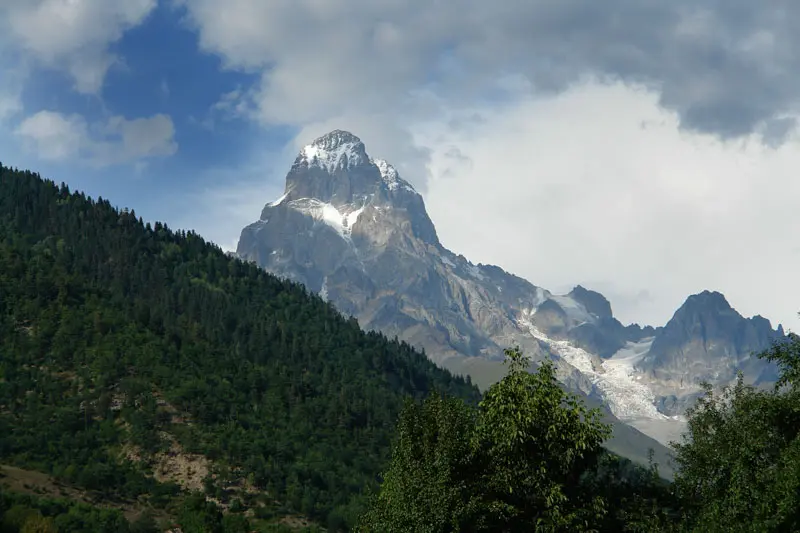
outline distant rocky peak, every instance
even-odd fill
[[[330,227],[356,246],[382,246],[391,241],[395,243],[410,239],[416,239],[427,245],[440,246],[435,228],[426,211],[423,199],[408,182],[401,178],[396,168],[384,160],[369,157],[361,140],[350,132],[336,129],[302,148],[287,175],[284,193],[280,198],[267,204],[262,211],[259,224],[250,229],[264,232],[268,221],[283,217],[275,214],[291,211]],[[276,227],[279,223],[273,222],[271,228]],[[302,224],[298,219],[293,224]],[[282,231],[297,232],[293,229]]]
[[[725,330],[731,330],[737,327],[748,327],[765,335],[781,337],[784,329],[779,325],[777,330],[773,330],[769,320],[759,315],[749,318],[743,316],[731,306],[723,294],[719,292],[706,290],[700,293],[689,296],[684,303],[675,313],[672,318],[665,327],[665,332],[672,330],[679,331],[685,334],[695,329],[701,329],[704,335],[709,335],[720,329]]]
[[[596,317],[602,319],[608,319],[613,317],[612,309],[609,301],[600,293],[585,288],[580,285],[578,285],[567,295],[583,305],[587,311]]]
[[[654,373],[656,377],[682,380],[686,382],[698,383],[704,380],[719,382],[735,379],[735,369],[744,367],[745,373],[753,377],[771,366],[752,355],[759,353],[783,337],[783,328],[773,330],[769,320],[759,316],[745,318],[732,307],[721,293],[707,290],[689,297],[655,338],[648,355],[637,365],[640,369]]]
[[[722,293],[715,291],[704,290],[703,292],[689,296],[685,302],[681,309],[695,311],[717,312],[722,311],[734,311],[730,304]]]
[[[700,293],[690,295],[676,311],[671,319],[665,327],[668,331],[673,329],[687,333],[693,331],[697,332],[702,331],[705,336],[721,328],[724,332],[728,332],[742,324],[747,323],[770,330],[769,321],[763,321],[746,318],[733,308],[721,292],[705,290]]]
[[[407,207],[408,202],[421,204],[421,197],[408,182],[401,178],[396,168],[383,159],[373,159],[367,154],[364,143],[349,131],[335,130],[302,147],[286,179],[285,198],[291,201],[312,198],[340,207],[349,204],[360,206],[368,204],[393,207]]]
[[[334,150],[343,146],[355,146],[359,145],[363,147],[363,144],[360,138],[349,132],[344,130],[336,129],[312,141],[311,145],[326,150]]]

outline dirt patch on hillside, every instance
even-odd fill
[[[160,452],[146,459],[139,448],[134,446],[127,446],[123,448],[122,453],[124,457],[133,462],[146,462],[151,466],[154,479],[163,483],[172,482],[180,486],[185,491],[204,491],[203,480],[210,474],[211,462],[203,455],[185,452],[172,435],[162,431],[161,438],[170,444],[168,450]]]
[[[183,449],[171,435],[163,433],[162,438],[170,440],[170,448],[164,452],[160,452],[153,457],[153,471],[155,479],[160,482],[173,482],[177,484],[183,489],[189,491],[203,491],[203,480],[209,475],[211,463],[204,455],[187,453]]]

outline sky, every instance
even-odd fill
[[[448,0],[0,0],[0,163],[27,169],[175,228],[193,229],[225,249],[235,249],[241,228],[257,219],[264,204],[282,194],[285,175],[299,148],[332,129],[347,129],[363,140],[370,155],[387,159],[422,193],[443,245],[477,263],[495,264],[557,293],[579,284],[605,293],[621,321],[662,326],[689,294],[718,289],[745,317],[758,314],[798,332],[800,304],[800,135],[796,129],[800,105],[800,3],[787,1],[641,0]]]

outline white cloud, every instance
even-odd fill
[[[3,73],[0,77],[0,124],[12,118],[23,110],[22,99],[22,92],[23,80],[25,76],[23,69],[7,64],[3,59],[3,49],[0,45],[0,69]]]
[[[148,118],[140,118],[128,120],[120,116],[110,118],[105,129],[108,136],[119,138],[118,142],[122,150],[116,156],[113,142],[108,142],[103,145],[107,147],[109,160],[119,159],[126,160],[173,155],[177,149],[177,144],[174,140],[175,130],[173,122],[168,115],[158,114]]]
[[[800,44],[795,22],[800,19],[800,6],[769,6],[733,0],[723,5],[707,0],[680,0],[666,3],[614,0],[599,3],[591,0],[508,0],[502,3],[471,0],[432,3],[424,0],[229,0],[222,8],[217,0],[174,0],[187,8],[190,22],[199,29],[200,47],[220,56],[227,67],[261,74],[261,82],[244,95],[264,122],[307,125],[354,113],[419,110],[415,92],[424,86],[448,100],[465,102],[496,90],[495,81],[506,74],[522,74],[538,93],[561,92],[588,74],[645,84],[658,90],[660,104],[678,113],[681,126],[693,131],[710,132],[725,138],[745,136],[787,114],[794,116],[800,103],[800,59],[790,52]]]
[[[23,120],[16,130],[16,134],[34,143],[40,158],[47,160],[61,160],[77,156],[88,141],[89,136],[86,122],[78,115],[66,116],[56,112],[42,111]]]
[[[73,78],[76,90],[81,93],[96,94],[100,92],[107,70],[120,59],[109,50],[110,45],[118,41],[126,30],[141,24],[157,5],[157,0],[4,0],[0,7],[0,46],[19,48],[47,67],[66,70]]]
[[[755,136],[726,143],[708,135],[680,132],[676,115],[659,108],[656,95],[639,89],[588,83],[549,100],[525,97],[502,108],[462,110],[452,115],[473,117],[471,121],[436,122],[418,129],[418,143],[431,149],[431,178],[426,203],[444,244],[476,261],[497,264],[546,288],[567,290],[579,282],[606,293],[620,319],[663,325],[687,295],[706,289],[720,289],[737,309],[747,315],[760,314],[799,330],[800,291],[796,271],[800,249],[793,244],[800,229],[800,213],[795,206],[800,190],[795,170],[800,166],[800,145],[796,136],[776,150],[763,146]]]
[[[20,111],[21,111],[22,107],[21,103],[17,95],[0,93],[0,123],[1,123],[11,116]]]
[[[145,158],[168,156],[176,153],[177,145],[174,139],[175,130],[171,118],[165,115],[155,115],[149,118],[141,118],[129,120],[119,116],[111,117],[107,122],[88,125],[84,118],[78,115],[66,115],[51,111],[40,111],[22,121],[15,131],[16,135],[24,139],[40,158],[47,160],[78,160],[99,167],[117,164],[136,163]]]

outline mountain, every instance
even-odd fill
[[[741,368],[753,384],[778,378],[749,355],[784,337],[782,326],[773,331],[769,320],[759,316],[747,319],[734,310],[720,292],[705,291],[689,297],[655,338],[648,354],[638,366],[656,379],[677,381],[682,385],[706,380],[711,382],[732,381],[735,377],[737,368]]]
[[[773,331],[770,321],[760,316],[745,318],[732,307],[720,292],[704,291],[702,293],[690,296],[655,337],[647,354],[635,366],[652,383],[657,395],[656,401],[662,412],[669,414],[682,414],[685,410],[702,391],[699,385],[704,381],[717,385],[733,384],[740,369],[743,373],[746,382],[758,386],[771,386],[778,378],[778,368],[774,365],[753,357],[752,353],[758,353],[785,337],[782,325]]]
[[[495,266],[474,264],[442,247],[421,196],[388,162],[368,157],[363,143],[351,133],[335,130],[301,149],[286,178],[285,194],[265,206],[258,221],[243,229],[236,255],[256,263],[271,272],[299,282],[333,302],[343,313],[356,316],[364,328],[378,330],[424,348],[431,359],[442,365],[469,366],[502,360],[502,349],[516,342],[532,355],[545,356],[548,348],[519,325],[530,313],[530,324],[555,337],[572,332],[588,346],[607,346],[601,353],[612,354],[629,339],[638,340],[649,332],[636,326],[625,328],[610,315],[610,307],[596,302],[597,294],[578,287],[568,296],[557,296]],[[470,373],[484,387],[496,379],[477,370]],[[579,383],[579,388],[591,391],[591,383]]]
[[[475,405],[480,396],[476,387],[438,367],[409,345],[363,329],[304,287],[234,258],[192,232],[172,231],[162,223],[145,223],[132,211],[115,209],[103,198],[95,200],[29,173],[0,167],[0,435],[0,513],[20,505],[52,515],[61,531],[129,531],[126,519],[149,511],[182,524],[185,531],[249,531],[300,513],[335,531],[353,524],[388,460],[395,424],[406,397],[422,398],[435,389]],[[36,500],[43,495],[87,502],[111,512],[107,517],[83,506]],[[28,497],[9,495],[11,489],[29,492]],[[93,513],[94,522],[80,518]]]
[[[423,350],[433,362],[456,373],[469,375],[483,389],[505,375],[500,363],[503,349],[516,344],[535,359],[554,358],[563,384],[605,408],[610,420],[631,424],[664,443],[678,437],[685,426],[684,410],[698,395],[700,381],[709,378],[714,385],[729,384],[741,368],[751,382],[767,384],[776,374],[776,366],[751,356],[784,335],[781,327],[774,331],[763,317],[746,319],[737,314],[717,292],[691,296],[665,327],[624,325],[614,317],[610,303],[602,294],[578,285],[566,295],[557,295],[493,265],[476,264],[442,246],[421,195],[386,161],[370,157],[359,137],[337,129],[301,148],[287,175],[284,195],[264,207],[259,220],[242,229],[236,254],[279,276],[298,281],[331,302],[345,314],[356,317],[362,327],[396,337]],[[641,458],[653,441],[625,425],[617,424],[615,445],[620,453]]]
[[[658,331],[652,327],[624,326],[612,316],[610,304],[601,294],[579,287],[560,297],[496,266],[475,264],[443,247],[420,194],[386,161],[369,157],[360,138],[339,129],[321,137],[301,149],[287,175],[284,195],[265,206],[259,219],[242,230],[236,254],[272,273],[304,284],[346,314],[356,317],[362,327],[396,337],[424,351],[433,362],[458,374],[467,374],[483,389],[503,377],[502,350],[516,344],[535,359],[554,358],[565,386],[584,395],[590,404],[604,408],[607,419],[616,425],[609,449],[644,462],[649,448],[655,449],[658,462],[665,466],[668,461],[667,449],[616,417],[669,418],[657,411],[650,390],[643,390],[624,369],[613,374],[604,370],[605,359],[638,343],[647,343]]]

